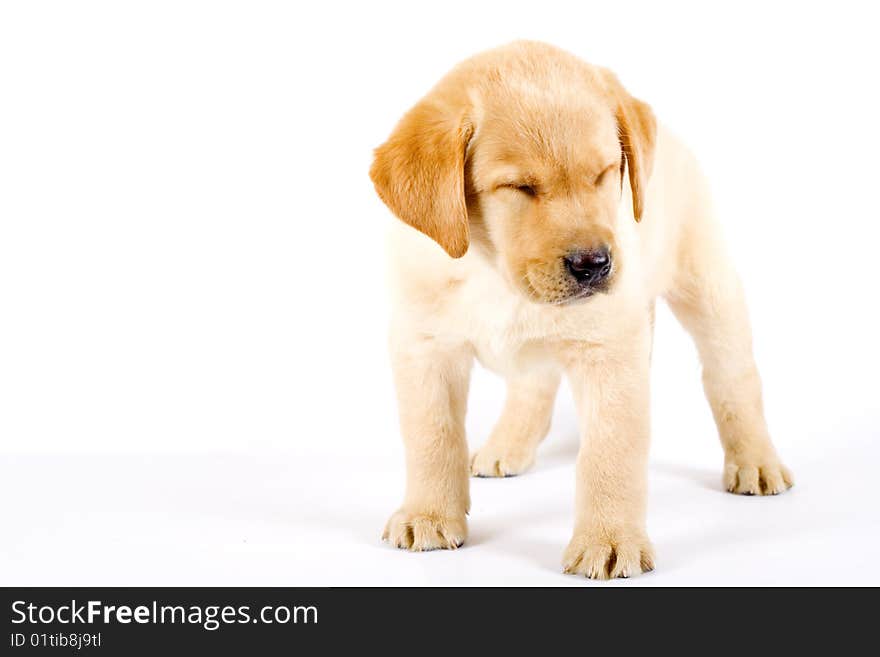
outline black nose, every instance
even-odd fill
[[[598,249],[573,252],[564,258],[565,264],[568,270],[581,285],[596,285],[606,278],[611,269],[611,255],[605,247]]]

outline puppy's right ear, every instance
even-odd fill
[[[453,258],[464,256],[469,244],[468,217],[465,196],[464,170],[467,147],[474,130],[463,109],[455,112],[450,102],[433,92],[408,112],[401,120],[387,141],[376,149],[370,175],[379,196],[398,218],[433,239]]]

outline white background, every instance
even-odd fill
[[[371,153],[405,111],[453,64],[476,51],[522,37],[547,40],[616,71],[625,84],[691,145],[707,169],[749,297],[771,431],[797,481],[796,489],[775,499],[734,497],[720,490],[722,455],[701,389],[695,350],[664,308],[659,315],[654,361],[653,434],[649,528],[658,554],[656,573],[611,586],[698,584],[878,584],[878,441],[878,154],[877,19],[865,3],[717,3],[543,2],[350,3],[2,3],[0,24],[0,583],[8,585],[223,585],[500,584],[606,586],[560,574],[560,558],[571,529],[576,422],[568,391],[561,393],[552,429],[533,472],[515,479],[473,481],[470,542],[456,553],[407,554],[380,544],[381,526],[402,499],[403,462],[385,350],[384,230],[391,216],[374,194],[367,174]],[[503,402],[503,385],[477,367],[467,423],[472,446],[483,442]]]

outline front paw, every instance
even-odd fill
[[[563,560],[564,572],[587,577],[591,579],[627,578],[654,569],[653,547],[647,537],[642,535],[631,537],[610,538],[591,534],[575,534],[565,551]]]
[[[467,526],[465,516],[456,517],[444,516],[432,513],[414,513],[401,509],[392,515],[383,532],[382,539],[399,548],[414,551],[426,551],[438,549],[456,549],[464,543],[467,533]]]
[[[774,455],[766,458],[746,459],[730,457],[726,460],[724,472],[724,483],[727,491],[738,494],[749,495],[775,495],[783,492],[793,485],[793,478],[791,473]]]
[[[471,458],[471,471],[473,476],[482,477],[506,477],[518,475],[524,472],[533,464],[535,457],[535,450],[531,448],[522,446],[499,445],[487,442],[484,446],[475,452]]]

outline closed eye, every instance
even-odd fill
[[[605,180],[609,178],[608,174],[612,171],[617,170],[619,166],[618,163],[612,163],[605,168],[596,178],[594,184],[597,187],[601,185]]]
[[[528,196],[533,197],[537,196],[538,192],[536,188],[533,184],[512,182],[514,183],[507,183],[499,185],[500,188],[505,188],[514,190],[522,193]]]

